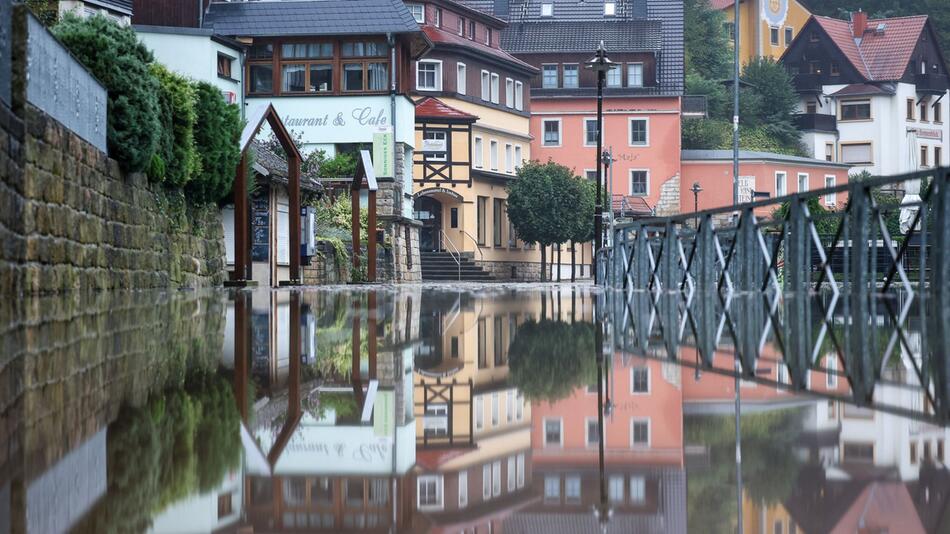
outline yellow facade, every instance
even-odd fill
[[[778,60],[812,15],[804,6],[795,0],[747,0],[740,2],[740,62],[744,65],[753,57],[769,57]],[[723,9],[727,22],[731,25],[734,21],[734,4]],[[777,30],[777,36],[773,31]]]
[[[743,492],[743,531],[748,532],[780,532],[784,533],[799,532],[800,530],[789,512],[781,503],[768,505],[751,499],[747,492]]]

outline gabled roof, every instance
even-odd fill
[[[434,97],[426,97],[415,103],[415,115],[416,119],[445,119],[475,122],[478,117],[457,109],[446,104],[440,100]]]
[[[454,32],[428,25],[422,27],[422,31],[432,42],[436,46],[442,45],[455,46],[469,49],[479,54],[487,55],[496,60],[505,62],[518,67],[522,70],[533,73],[539,72],[537,68],[516,58],[504,50],[488,46],[481,42],[463,37]]]
[[[857,39],[853,36],[852,23],[848,21],[821,16],[813,16],[815,22],[822,28],[855,68],[869,81],[892,81],[902,78],[922,32],[927,22],[927,15],[910,16],[868,20],[866,29],[861,38]],[[875,31],[883,24],[883,32]]]
[[[107,9],[130,15],[133,13],[133,0],[83,0],[84,2],[106,8]]]
[[[501,33],[501,46],[514,53],[589,52],[592,56],[602,40],[609,55],[613,51],[631,52],[642,51],[656,52],[662,48],[662,22],[651,20],[621,21],[606,22],[600,20],[583,22],[573,21],[555,21],[547,22],[513,23]]]
[[[203,26],[214,30],[216,34],[232,36],[339,35],[356,35],[418,32],[419,28],[408,9],[401,0],[285,0],[260,2],[212,2],[204,18]]]
[[[896,92],[893,84],[874,85],[860,83],[862,84],[850,84],[831,94],[834,96],[857,96],[880,95],[892,95]]]
[[[734,0],[710,0],[709,5],[711,9],[716,10],[722,10],[734,5]]]

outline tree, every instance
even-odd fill
[[[163,180],[168,186],[180,188],[187,184],[200,169],[200,164],[194,138],[194,129],[197,118],[195,107],[195,90],[189,81],[182,76],[172,72],[161,64],[153,63],[150,67],[151,72],[159,82],[163,125],[156,157],[160,158],[165,172],[155,177],[154,172],[150,172],[150,178],[156,181]]]
[[[791,77],[783,66],[770,57],[751,59],[743,68],[742,79],[751,85],[743,89],[740,98],[745,97],[747,108],[745,118],[740,114],[740,123],[755,127],[760,127],[781,141],[783,146],[797,146],[800,142],[800,133],[794,125],[793,116],[797,111],[798,97],[793,88]]]
[[[589,180],[575,179],[579,187],[579,193],[577,205],[571,227],[569,238],[571,242],[571,282],[576,281],[576,247],[577,243],[591,242],[594,237],[594,224],[593,219],[595,211],[595,183]]]
[[[509,364],[511,380],[528,399],[535,400],[556,401],[567,397],[576,389],[592,382],[596,375],[596,360],[594,352],[594,324],[587,322],[570,323],[543,319],[537,322],[531,320],[520,326],[509,349]]]
[[[526,163],[518,171],[518,177],[508,185],[508,216],[522,240],[529,243],[537,243],[541,248],[541,282],[546,279],[546,247],[554,244],[563,243],[570,239],[573,218],[576,216],[579,187],[571,169],[553,162],[542,163],[535,161]]]
[[[225,102],[219,89],[206,82],[197,82],[194,86],[196,98],[195,102],[196,118],[194,129],[194,136],[200,162],[200,170],[186,186],[188,194],[197,202],[218,202],[230,193],[240,158],[239,142],[243,126],[238,107]]]
[[[687,30],[684,35],[686,73],[717,81],[727,76],[729,68],[733,63],[729,36],[724,28],[725,16],[721,11],[712,9],[707,0],[684,0],[684,26]]]

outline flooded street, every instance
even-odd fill
[[[0,532],[413,532],[460,533],[695,532],[699,533],[944,532],[950,527],[950,476],[945,465],[948,433],[939,416],[945,409],[946,348],[927,345],[926,299],[899,294],[871,301],[859,320],[835,295],[817,295],[806,302],[742,296],[733,299],[644,293],[628,300],[588,285],[446,285],[241,291],[100,293],[85,297],[46,297],[0,305]],[[736,428],[735,406],[741,406],[741,428]],[[735,377],[737,352],[743,378]]]

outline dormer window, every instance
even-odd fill
[[[553,2],[547,1],[541,4],[541,17],[553,17]]]
[[[476,29],[476,25],[475,21],[470,21],[469,24],[469,33],[468,38],[474,40],[475,38]]]
[[[441,8],[437,8],[435,12],[435,17],[434,24],[437,28],[442,26],[442,10]]]
[[[463,36],[464,36],[464,27],[465,21],[463,18],[459,18],[458,20],[457,18],[457,29],[458,35]]]
[[[486,28],[486,39],[485,44],[489,46],[493,45],[492,44],[492,37],[493,32],[491,28]]]
[[[615,16],[616,12],[616,3],[612,1],[606,1],[604,4],[604,16]]]
[[[408,7],[413,17],[417,23],[421,24],[425,23],[425,13],[423,4],[407,4],[407,8]]]

